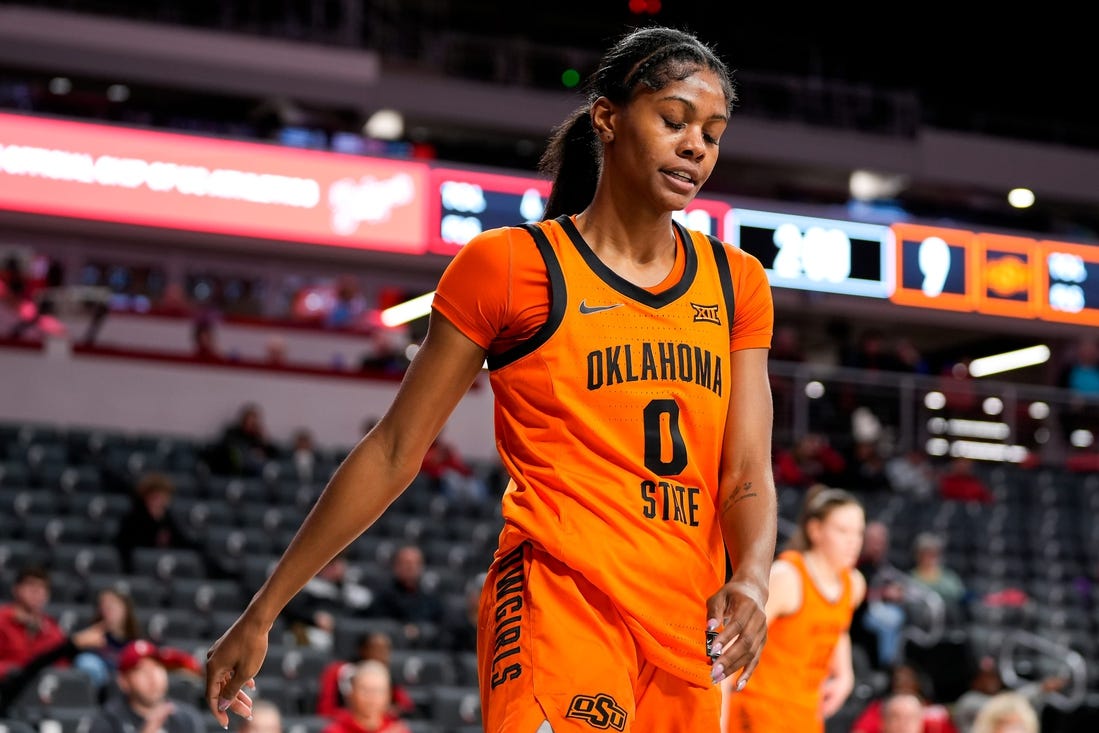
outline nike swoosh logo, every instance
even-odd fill
[[[579,306],[579,310],[581,314],[592,314],[612,309],[623,306],[625,303],[619,303],[600,306],[589,306],[586,304],[586,300],[582,300]]]

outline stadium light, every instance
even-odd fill
[[[972,360],[969,366],[969,372],[974,377],[982,377],[1007,371],[1042,364],[1049,360],[1051,353],[1049,348],[1045,345],[1034,346]]]
[[[434,294],[434,290],[383,310],[380,315],[381,322],[386,326],[393,327],[407,323],[429,314]]]

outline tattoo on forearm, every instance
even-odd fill
[[[725,500],[722,507],[722,514],[726,513],[736,504],[743,500],[757,496],[757,493],[752,490],[754,484],[750,481],[746,481],[745,483],[739,486],[735,487],[731,494]]]

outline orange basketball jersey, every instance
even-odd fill
[[[532,336],[500,353],[489,347],[490,378],[495,397],[495,428],[498,450],[512,480],[503,498],[504,525],[498,556],[530,539],[610,596],[646,658],[673,674],[701,685],[710,685],[709,664],[704,652],[705,601],[724,581],[725,555],[715,507],[725,419],[729,406],[730,349],[769,346],[772,311],[765,273],[757,260],[739,250],[676,224],[683,257],[681,277],[657,294],[632,284],[608,269],[590,249],[569,217],[484,234],[473,245],[500,248],[538,247],[548,282],[548,316]],[[454,292],[463,286],[444,276],[436,298],[436,308],[480,344],[486,340],[465,327],[472,319],[468,294]],[[733,326],[738,284],[765,303],[744,303],[745,312],[764,314],[739,343]],[[526,303],[509,303],[511,313],[529,311]]]
[[[779,558],[793,565],[801,576],[802,604],[796,613],[780,617],[770,623],[767,640],[758,666],[744,691],[732,694],[729,731],[737,733],[783,731],[800,733],[822,729],[819,709],[821,686],[829,674],[830,662],[838,640],[848,629],[852,615],[852,586],[849,574],[843,574],[842,591],[838,599],[830,600],[821,593],[809,574],[802,553],[789,550],[780,553]]]

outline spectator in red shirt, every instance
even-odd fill
[[[996,499],[989,489],[979,477],[975,475],[971,459],[958,457],[954,459],[940,477],[939,488],[941,498],[948,500],[975,502],[986,504],[991,504]]]
[[[437,437],[428,449],[422,462],[421,472],[431,478],[445,496],[457,502],[477,504],[487,499],[488,491],[484,483],[451,444]]]
[[[21,667],[38,655],[57,646],[65,641],[65,636],[55,620],[44,612],[50,598],[50,582],[48,573],[43,567],[27,566],[20,571],[12,588],[12,601],[0,608],[0,677],[15,668]]]
[[[890,711],[891,701],[901,696],[910,696],[919,702],[919,713],[905,718],[915,717],[922,722],[915,730],[925,733],[958,733],[950,718],[948,708],[931,700],[931,682],[911,665],[902,663],[897,665],[893,670],[890,687],[883,696],[871,700],[856,719],[851,728],[851,733],[888,733],[892,730],[905,730],[897,725],[895,710]]]
[[[389,668],[391,658],[392,642],[388,634],[379,631],[365,633],[360,639],[354,659],[350,661],[338,660],[331,662],[321,673],[316,710],[317,715],[333,717],[345,704],[345,693],[350,691],[350,683],[357,664],[364,661],[377,660]],[[398,684],[391,684],[393,711],[402,714],[409,714],[415,710],[415,701],[404,687]]]
[[[774,469],[776,485],[807,488],[815,484],[840,485],[839,481],[846,467],[846,459],[830,445],[824,436],[816,433],[808,433],[797,441],[792,448],[779,451],[776,456]]]
[[[411,733],[410,729],[391,709],[391,685],[390,672],[384,664],[376,660],[369,660],[357,664],[351,677],[345,708],[338,710],[334,719],[325,729],[323,733]]]

